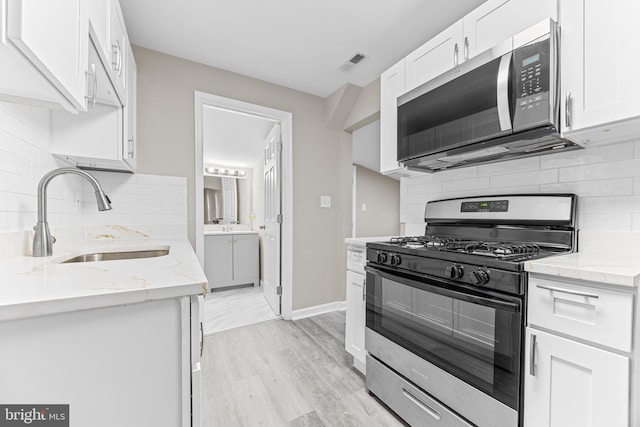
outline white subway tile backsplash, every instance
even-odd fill
[[[598,146],[587,149],[581,149],[540,156],[541,169],[558,168],[567,168],[567,167],[624,160],[632,158],[634,153],[634,146],[633,142],[624,142],[621,143],[603,146]]]
[[[579,196],[578,211],[580,228],[588,230],[640,230],[640,141],[635,140],[585,149],[452,170],[418,177],[401,178],[400,217],[402,223],[419,223],[423,222],[424,208],[427,201],[456,197],[548,192],[557,193],[574,193]]]
[[[584,181],[568,182],[555,184],[541,185],[540,192],[551,192],[574,193],[582,197],[613,196],[628,195],[632,195],[633,182],[632,178],[620,178],[618,179],[611,179],[592,181]]]
[[[555,169],[549,169],[549,170],[525,172],[521,173],[515,173],[493,176],[491,178],[491,187],[494,188],[513,187],[528,186],[538,184],[545,184],[556,183],[558,180],[558,171]]]
[[[625,177],[640,176],[640,159],[627,160],[587,165],[560,169],[559,182],[578,181],[584,181]]]

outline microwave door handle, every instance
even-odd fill
[[[512,56],[512,52],[509,52],[501,57],[497,77],[497,109],[500,127],[500,131],[512,131],[512,124],[510,114],[509,98],[510,72],[510,68]]]

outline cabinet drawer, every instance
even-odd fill
[[[633,294],[568,282],[545,279],[533,276],[529,281],[528,320],[530,325],[536,325],[575,337],[627,352],[631,351],[633,312]]]
[[[372,357],[367,356],[366,362],[367,368],[366,385],[369,391],[378,397],[406,422],[413,426],[471,427],[472,426],[440,403],[392,371]]]
[[[364,274],[364,269],[366,262],[366,250],[363,248],[349,247],[347,251],[347,269],[359,273]]]

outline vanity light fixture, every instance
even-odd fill
[[[246,170],[238,168],[237,169],[231,168],[226,168],[210,166],[204,167],[205,174],[213,176],[230,177],[237,177],[241,178],[246,177],[247,173]]]

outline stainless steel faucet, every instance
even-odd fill
[[[38,185],[38,221],[34,229],[35,231],[33,245],[33,257],[44,257],[52,255],[52,246],[55,241],[55,237],[51,236],[47,221],[47,202],[46,197],[47,187],[49,183],[54,177],[67,173],[75,174],[86,178],[92,185],[94,189],[99,211],[111,210],[109,197],[104,193],[100,184],[93,176],[83,170],[72,167],[64,167],[49,172],[43,176]]]

